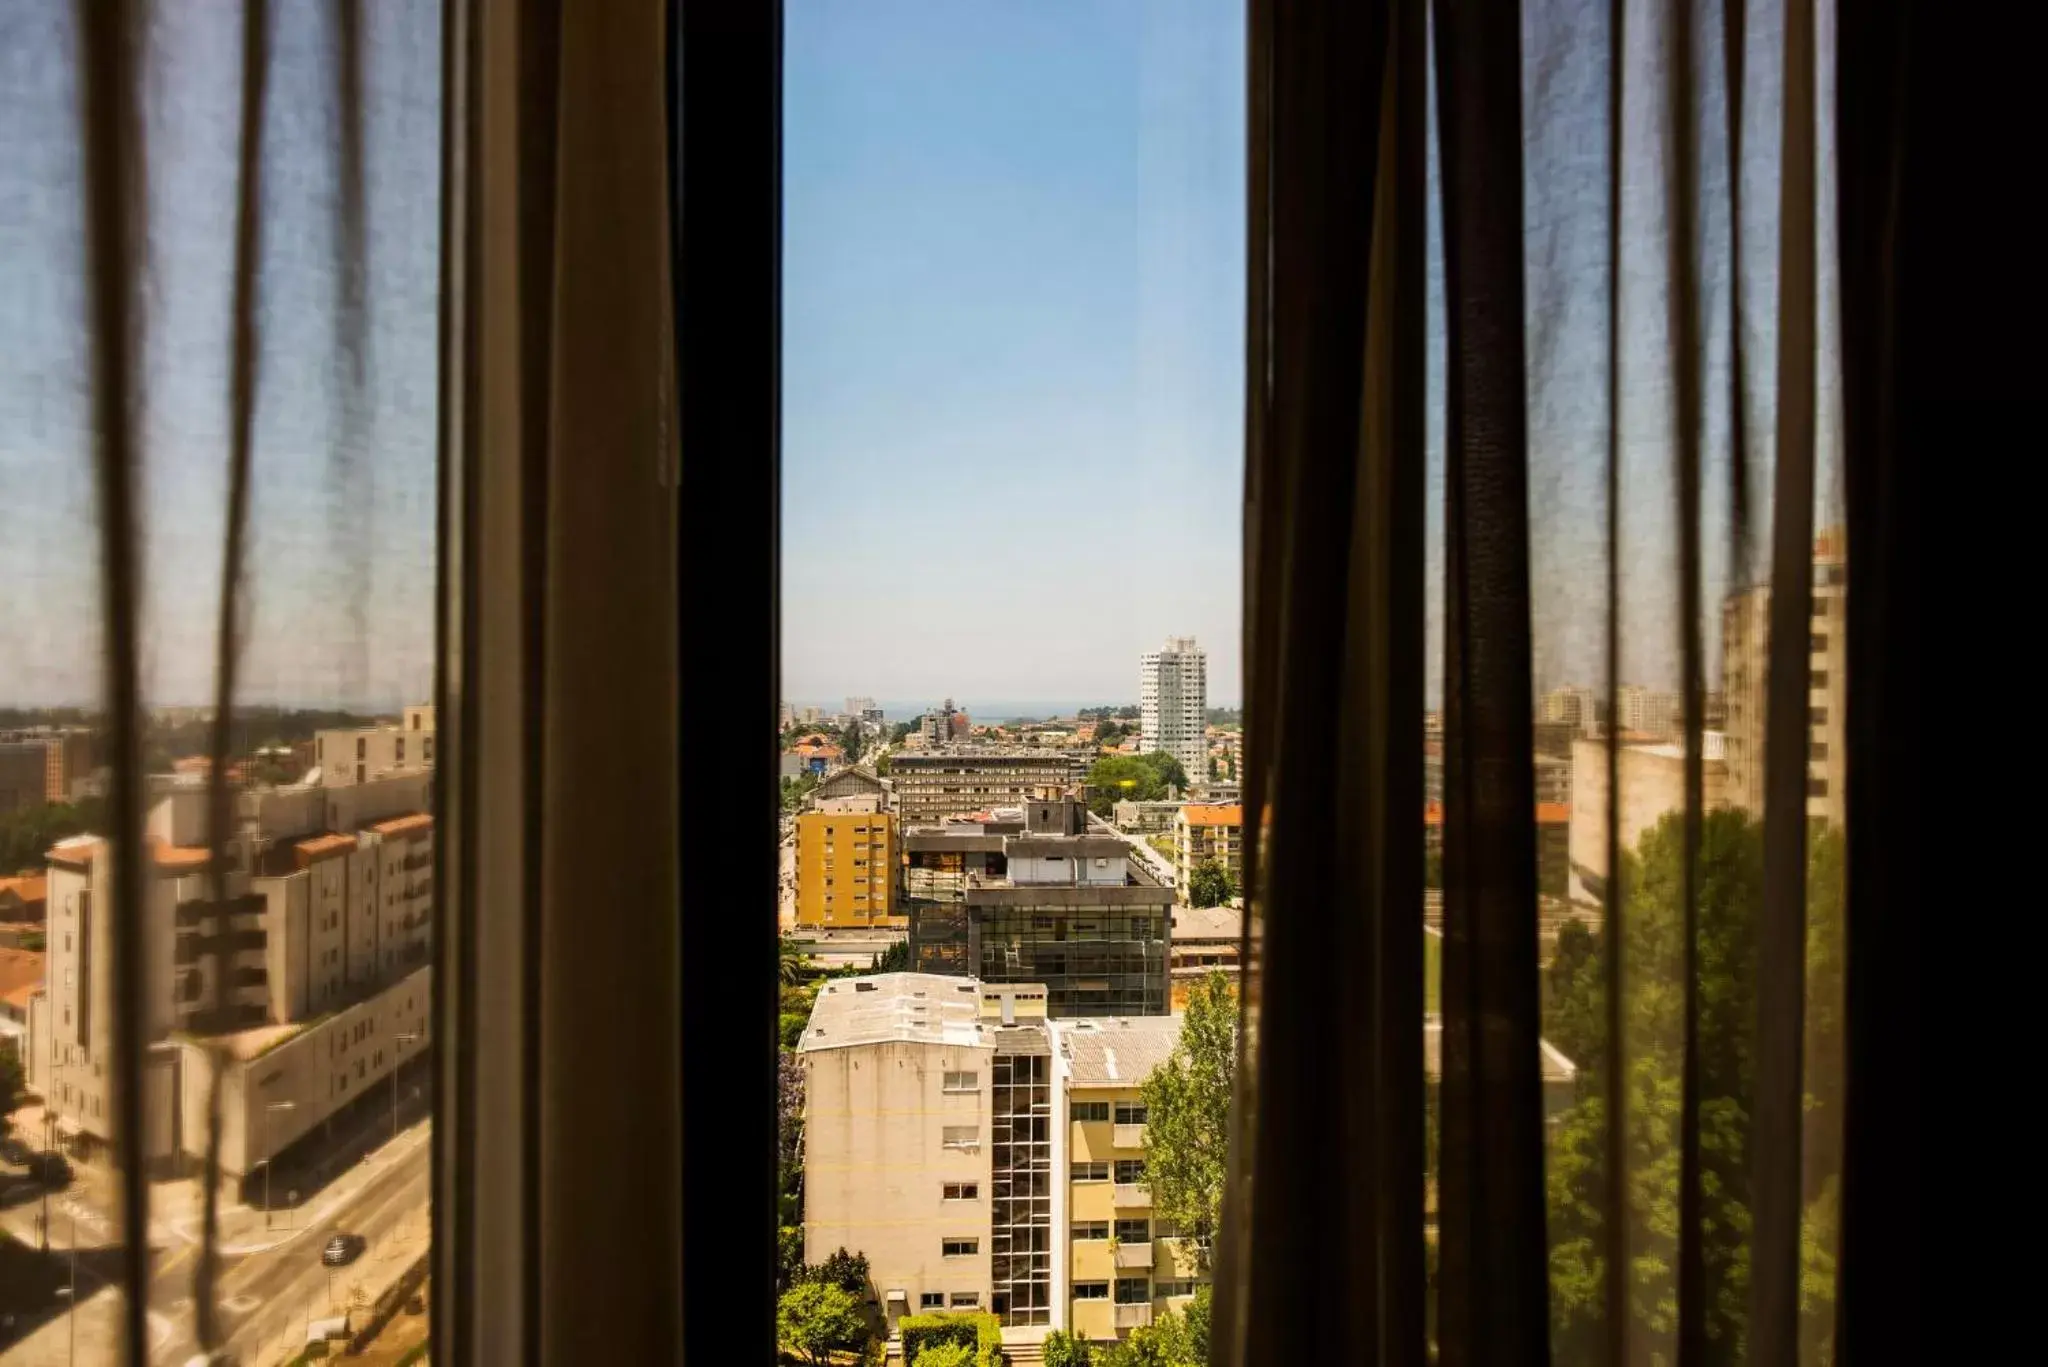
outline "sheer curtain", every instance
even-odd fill
[[[1888,434],[1877,346],[1836,319],[1885,319],[1882,176],[1900,154],[1898,125],[1837,119],[1837,90],[1867,110],[1897,96],[1898,13],[1859,14],[1839,45],[1831,6],[1539,0],[1514,8],[1392,2],[1345,10],[1254,3],[1251,365],[1247,526],[1248,814],[1256,851],[1232,1174],[1218,1277],[1218,1361],[1669,1362],[1838,1360],[1851,1331],[1857,1145],[1889,1172],[1900,1147],[1873,1135],[1897,1094],[1856,1091],[1856,1059],[1876,1036],[1872,1001],[1906,1009],[1890,950],[1891,863],[1859,825],[1885,819],[1907,761],[1864,752],[1907,655],[1884,611],[1904,590],[1889,571],[1902,452]],[[1442,766],[1441,1051],[1426,1058],[1414,1026],[1424,1002],[1421,755]],[[1427,412],[1389,424],[1379,386],[1425,353]],[[1428,126],[1430,234],[1421,241],[1400,173]]]

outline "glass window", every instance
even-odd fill
[[[943,1187],[943,1199],[950,1201],[972,1201],[978,1199],[979,1188],[977,1183],[946,1183]]]
[[[1089,1162],[1077,1162],[1072,1165],[1071,1180],[1076,1183],[1099,1182],[1107,1182],[1110,1176],[1109,1165],[1106,1161],[1093,1161]]]
[[[1078,1281],[1073,1284],[1073,1300],[1108,1300],[1110,1290],[1108,1281]]]
[[[942,1257],[952,1257],[973,1256],[979,1253],[979,1240],[975,1238],[948,1238],[942,1240]]]
[[[946,1071],[943,1078],[943,1090],[947,1092],[978,1092],[979,1074],[974,1071]]]
[[[1072,1237],[1078,1241],[1105,1240],[1109,1237],[1110,1225],[1109,1221],[1088,1221],[1074,1223]]]
[[[1146,1304],[1152,1299],[1149,1280],[1144,1278],[1117,1278],[1115,1284],[1115,1292],[1114,1299],[1117,1304]]]
[[[1115,1123],[1121,1125],[1142,1125],[1146,1123],[1146,1106],[1140,1101],[1118,1101],[1115,1106]]]
[[[1119,1242],[1128,1244],[1149,1243],[1151,1239],[1150,1221],[1145,1218],[1127,1218],[1115,1220],[1115,1237]]]
[[[1110,1117],[1110,1104],[1104,1101],[1078,1101],[1071,1103],[1070,1109],[1071,1119],[1076,1122],[1107,1122]]]
[[[1145,1180],[1145,1162],[1141,1159],[1125,1159],[1114,1162],[1115,1182],[1120,1185],[1131,1184],[1142,1184]]]

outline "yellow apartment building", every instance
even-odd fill
[[[1055,1282],[1065,1301],[1058,1321],[1073,1335],[1099,1341],[1115,1340],[1151,1323],[1157,1313],[1183,1309],[1209,1275],[1196,1247],[1154,1214],[1145,1174],[1145,1110],[1140,1091],[1144,1079],[1169,1056],[1179,1033],[1179,1016],[1066,1019],[1047,1023],[1053,1038],[1055,1093],[1065,1104],[1056,1121],[1064,1130],[1067,1220],[1056,1234]]]
[[[1175,867],[1180,898],[1186,903],[1192,870],[1206,862],[1217,863],[1234,883],[1241,886],[1243,874],[1243,808],[1241,803],[1190,803],[1179,809],[1174,826]]]
[[[829,799],[820,809],[800,813],[796,821],[797,922],[800,926],[820,928],[902,928],[908,923],[896,908],[894,871],[897,857],[896,818],[872,798]]]

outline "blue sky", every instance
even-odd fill
[[[968,706],[1135,699],[1137,657],[1169,635],[1196,634],[1209,649],[1212,701],[1239,699],[1245,167],[1242,0],[787,0],[785,65],[783,695],[797,701],[958,699]],[[242,695],[250,700],[387,706],[428,695],[432,675],[439,96],[436,3],[394,0],[368,7],[369,349],[359,420],[345,425],[331,363],[333,128],[320,6],[279,7],[272,86],[249,633]],[[69,6],[0,0],[0,358],[0,703],[90,703],[98,696],[99,636]],[[227,307],[238,40],[229,6],[161,6],[151,32],[146,388],[144,697],[158,704],[209,698],[226,445]],[[1604,8],[1594,0],[1524,0],[1525,219],[1535,685],[1601,684],[1604,632],[1606,217]],[[1656,14],[1630,26],[1622,307],[1623,681],[1673,686],[1678,652]],[[1769,490],[1777,240],[1778,14],[1752,4],[1744,177],[1748,429],[1759,494]],[[1707,525],[1725,518],[1730,267],[1719,84],[1701,83]],[[1821,139],[1821,523],[1839,506],[1831,138]],[[1431,240],[1428,485],[1440,500],[1443,430],[1441,260]],[[1705,637],[1712,685],[1720,593],[1737,579],[1719,531],[1706,536]],[[1440,504],[1432,507],[1429,687],[1440,673]],[[1832,8],[1822,5],[1820,109],[1831,109]],[[1719,14],[1702,12],[1701,70],[1719,72]]]
[[[826,702],[854,693],[897,699],[1136,699],[1138,655],[1169,634],[1196,634],[1209,650],[1213,699],[1238,698],[1242,484],[1244,85],[1243,6],[1226,0],[1043,0],[1037,3],[791,0],[786,14],[785,107],[783,666],[785,696]]]

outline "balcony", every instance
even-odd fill
[[[1149,1189],[1146,1185],[1139,1183],[1118,1183],[1114,1185],[1112,1203],[1116,1209],[1149,1208],[1151,1204]]]
[[[1137,1304],[1117,1304],[1114,1308],[1115,1314],[1114,1325],[1117,1330],[1133,1329],[1150,1326],[1153,1320],[1153,1307],[1149,1302]]]
[[[1153,1244],[1149,1242],[1142,1243],[1122,1243],[1117,1246],[1114,1253],[1114,1265],[1118,1270],[1141,1269],[1150,1269],[1154,1266]]]
[[[1117,1149],[1141,1149],[1145,1142],[1146,1127],[1142,1124],[1120,1124],[1112,1126],[1112,1142]]]

